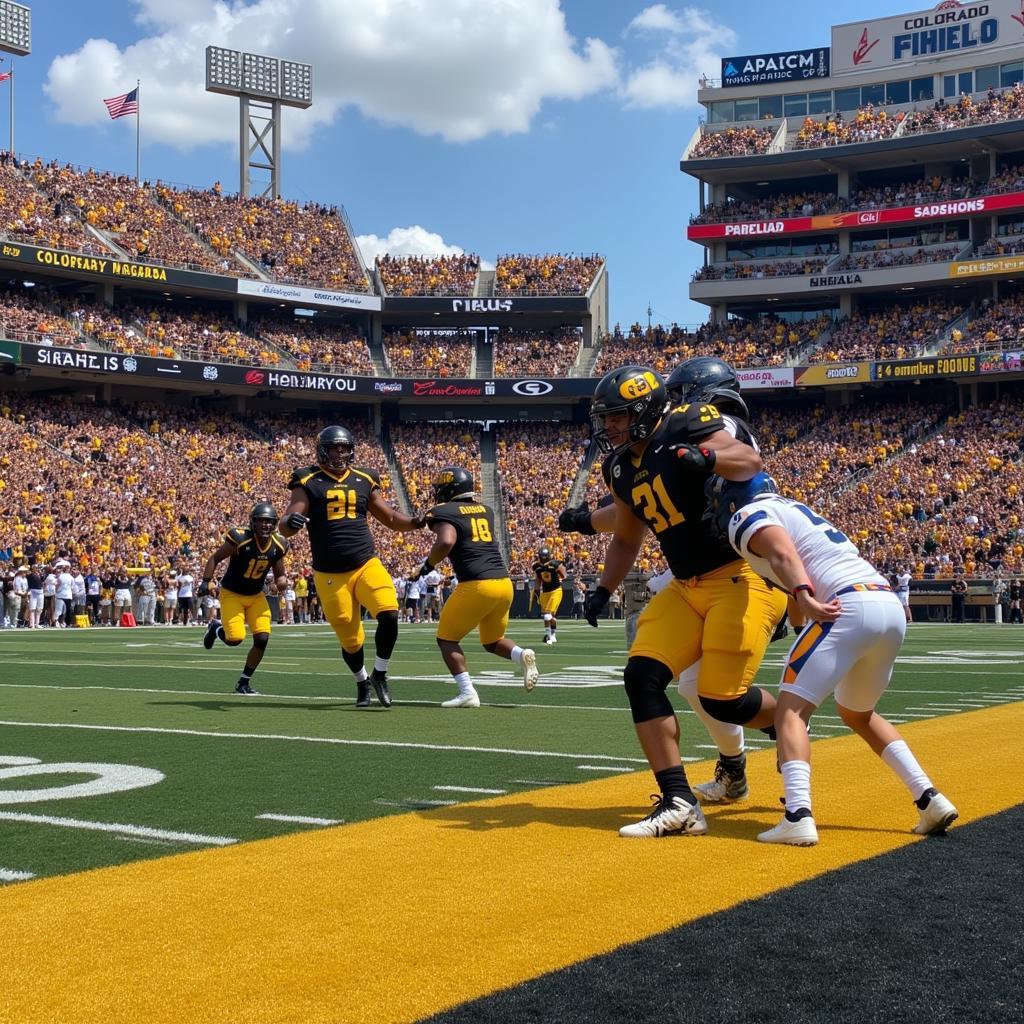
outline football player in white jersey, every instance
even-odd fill
[[[855,545],[830,522],[801,503],[778,495],[772,479],[762,472],[743,484],[711,476],[706,487],[709,500],[708,518],[758,574],[791,595],[791,607],[807,624],[790,650],[781,680],[775,720],[779,759],[785,790],[786,813],[779,825],[757,836],[761,842],[807,846],[817,844],[818,836],[811,809],[809,719],[817,707],[833,692],[842,721],[868,744],[906,785],[920,815],[915,834],[943,833],[958,815],[952,803],[937,791],[896,729],[873,710],[889,682],[907,628],[904,610],[884,577],[860,555]]]

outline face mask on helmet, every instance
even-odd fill
[[[442,503],[450,501],[461,495],[472,493],[474,489],[474,482],[471,474],[465,468],[452,466],[444,468],[438,472],[431,484],[435,502]]]
[[[250,517],[250,526],[256,536],[263,540],[269,539],[276,529],[278,524],[279,518],[272,506],[268,503],[261,503],[253,508]]]
[[[355,445],[352,435],[346,428],[338,426],[329,426],[320,432],[317,438],[317,461],[321,467],[335,473],[344,471],[354,460]]]
[[[693,357],[680,364],[669,377],[666,383],[672,405],[703,403],[716,405],[721,412],[736,413],[746,418],[750,415],[740,394],[740,384],[735,372],[730,365],[717,357]]]
[[[705,483],[705,493],[707,500],[707,506],[702,518],[707,523],[713,536],[728,541],[729,535],[729,524],[734,514],[744,507],[756,501],[760,496],[780,493],[771,475],[761,471],[748,481],[736,482],[714,475],[710,476]]]
[[[605,376],[598,385],[591,408],[592,436],[600,451],[606,454],[622,450],[632,444],[646,440],[653,433],[664,413],[667,397],[664,381],[653,369],[634,366],[621,368]],[[624,413],[622,425],[617,423],[609,430],[608,418]]]
[[[551,552],[549,548],[543,547],[538,553],[538,557],[540,561],[548,561],[551,557]]]

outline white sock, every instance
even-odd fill
[[[898,740],[891,743],[884,748],[880,756],[883,761],[900,779],[909,790],[913,799],[917,801],[926,790],[932,787],[932,783],[919,764],[904,740]]]
[[[384,659],[379,657],[375,657],[374,664],[374,671],[381,672],[386,672],[388,668],[389,659]]]
[[[722,722],[712,717],[701,705],[696,689],[699,670],[699,662],[682,672],[679,679],[678,691],[687,701],[697,717],[702,723],[721,754],[725,756],[739,756],[744,751],[744,734],[742,726]]]
[[[368,673],[364,665],[355,675],[355,682],[361,682],[368,680]]]
[[[510,655],[512,662],[517,664],[521,662],[524,649],[518,646],[514,646]]]
[[[786,810],[791,813],[803,808],[811,810],[810,776],[811,768],[808,761],[789,761],[781,764],[781,771],[783,778],[786,802]]]
[[[465,671],[454,675],[454,679],[459,688],[459,695],[473,692],[474,688],[472,684],[470,673]]]

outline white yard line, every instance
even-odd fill
[[[508,790],[502,789],[483,788],[445,785],[436,785],[432,788],[436,791],[465,793],[487,795],[502,795],[507,794]],[[616,769],[619,770],[633,770],[631,769]]]
[[[34,728],[67,729],[143,734],[176,735],[223,739],[280,741],[349,746],[379,747],[397,749],[417,749],[512,755],[528,757],[606,760],[632,764],[648,764],[645,759],[586,753],[575,753],[459,745],[353,739],[279,734],[243,733],[152,727],[137,727],[72,723],[53,723],[0,720],[0,726]]]
[[[623,773],[635,771],[633,768],[623,766],[603,765],[594,765],[584,764],[576,766],[577,770],[615,772]]]
[[[272,813],[264,813],[255,816],[258,819],[321,826],[330,826],[343,824],[346,822],[342,819],[333,819],[317,817],[291,815]]]
[[[49,825],[77,829],[105,832],[151,839],[161,839],[203,845],[225,846],[239,842],[234,838],[165,830],[130,824],[100,822],[16,812],[0,811],[0,820]]]
[[[4,868],[0,868],[0,882],[26,881],[35,877],[35,873]]]

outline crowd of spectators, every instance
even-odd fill
[[[895,133],[905,116],[902,112],[893,114],[882,107],[877,107],[870,103],[859,108],[852,118],[846,119],[841,111],[827,115],[824,119],[816,120],[811,117],[806,117],[794,140],[793,149],[809,149],[873,141],[889,138]]]
[[[589,431],[585,425],[558,423],[509,423],[497,425],[496,461],[507,528],[511,545],[510,572],[531,576],[531,567],[541,547],[546,546],[572,569],[581,562],[580,550],[585,550],[590,539],[558,533],[557,513],[567,506],[571,488],[586,458]]]
[[[777,131],[777,127],[758,127],[757,126],[732,127],[717,131],[705,131],[692,149],[687,158],[694,159],[740,156],[759,154],[766,152]]]
[[[85,347],[79,326],[70,319],[54,311],[57,306],[56,297],[42,289],[27,290],[23,288],[8,287],[0,290],[0,331],[4,338],[45,345],[55,345],[63,347]]]
[[[38,160],[31,170],[32,182],[54,202],[54,210],[71,211],[85,223],[104,232],[132,258],[142,261],[155,260],[176,265],[184,265],[219,274],[241,273],[241,266],[226,255],[219,256],[202,243],[161,204],[155,198],[149,181],[138,183],[134,177],[92,170],[80,171],[68,164],[62,166],[55,161],[44,165]]]
[[[1024,297],[1019,294],[1004,295],[998,301],[986,300],[969,318],[965,330],[956,329],[952,332],[950,344],[944,349],[944,353],[973,352],[989,350],[1016,349],[1024,347]]]
[[[761,279],[788,276],[803,276],[821,273],[828,261],[827,258],[808,257],[800,260],[783,259],[766,262],[758,262],[742,260],[733,260],[723,264],[710,264],[702,267],[693,274],[693,281]]]
[[[498,256],[495,273],[495,294],[500,296],[517,295],[581,295],[587,292],[604,262],[604,258],[596,254],[586,256],[565,254],[530,255],[517,254],[507,254]]]
[[[383,340],[388,363],[393,375],[410,377],[417,376],[463,378],[471,376],[474,359],[476,340],[473,332],[454,329],[434,331],[418,331],[414,329],[405,331],[386,331]]]
[[[720,204],[710,203],[699,213],[691,216],[690,224],[708,224],[751,220],[756,221],[813,216],[841,212],[848,208],[847,201],[833,193],[809,191],[799,193],[775,195],[749,200],[731,198]]]
[[[493,354],[493,372],[496,377],[520,377],[524,376],[561,377],[567,376],[577,357],[582,339],[580,329],[572,327],[564,327],[546,332],[537,330],[501,328],[495,336]]]
[[[376,266],[387,294],[394,296],[469,296],[474,293],[476,277],[480,267],[480,256],[473,254],[458,254],[435,256],[394,256],[386,254],[376,259]]]
[[[286,353],[292,359],[299,370],[322,370],[337,373],[373,376],[375,371],[367,343],[356,328],[342,323],[323,324],[308,318],[272,314],[253,318],[248,325],[248,332]]]
[[[1007,255],[1015,255],[1024,252],[1024,236],[1007,237],[1006,235],[992,238],[978,246],[972,255],[977,258],[989,258]]]
[[[937,247],[915,248],[905,247],[881,249],[865,252],[851,253],[842,257],[832,269],[836,271],[848,271],[871,270],[949,262],[955,259],[962,246],[941,246]]]
[[[34,167],[26,161],[20,162],[5,151],[0,154],[0,222],[6,235],[13,239],[27,243],[84,252],[106,251],[99,243],[86,235],[76,212],[66,208],[64,204],[52,202],[34,188],[29,179]]]
[[[949,104],[943,97],[929,110],[910,113],[905,135],[952,130],[973,125],[999,123],[1024,117],[1024,83],[1018,82],[1004,90],[998,91],[990,87],[984,99],[977,101],[970,95],[964,94]]]
[[[854,314],[837,322],[833,327],[827,342],[807,356],[810,363],[850,361],[854,360],[910,358],[921,353],[949,323],[962,314],[963,310],[958,304],[935,299],[930,301],[887,307],[883,309]]]
[[[175,190],[165,185],[158,188],[157,194],[167,208],[189,225],[220,257],[229,258],[236,249],[276,279],[360,293],[370,292],[370,285],[343,217],[337,208],[311,202],[303,204],[290,200],[223,195],[217,182],[211,189]]]

